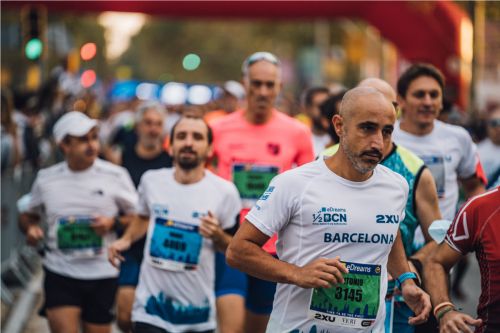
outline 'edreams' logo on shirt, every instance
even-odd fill
[[[326,207],[322,207],[317,213],[313,213],[313,225],[343,225],[347,224],[347,216],[346,209],[342,208]]]

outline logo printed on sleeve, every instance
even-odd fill
[[[274,191],[275,187],[273,186],[269,186],[261,196],[259,199],[259,200],[263,201],[267,200],[273,191]]]
[[[326,207],[322,207],[317,213],[313,213],[313,225],[347,225],[347,214],[346,209],[342,208]]]
[[[389,224],[398,224],[399,222],[399,216],[397,215],[389,215],[379,214],[381,215],[376,215],[376,223]]]

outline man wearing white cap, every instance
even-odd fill
[[[28,243],[34,246],[43,239],[45,250],[43,261],[45,276],[44,286],[45,300],[42,311],[48,318],[51,332],[56,333],[79,332],[81,326],[85,333],[111,333],[112,310],[117,284],[118,270],[108,263],[105,249],[116,237],[112,229],[118,214],[132,214],[137,201],[137,194],[129,175],[125,169],[97,158],[99,147],[97,122],[82,113],[74,111],[66,114],[58,120],[53,129],[54,139],[64,154],[65,161],[39,171],[31,190],[31,197],[27,211],[20,216],[20,227],[25,232]],[[40,226],[42,214],[47,225],[46,233]]]

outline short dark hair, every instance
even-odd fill
[[[422,76],[427,76],[432,78],[436,80],[440,86],[443,94],[444,90],[445,80],[442,73],[439,69],[432,65],[427,63],[416,63],[409,67],[400,77],[397,83],[397,91],[399,96],[405,97],[408,89],[412,81]]]
[[[319,107],[321,114],[321,116],[329,121],[329,127],[327,131],[332,141],[337,143],[339,142],[339,138],[335,131],[332,123],[332,119],[334,115],[339,113],[339,110],[337,108],[337,103],[342,101],[343,97],[348,90],[341,90],[341,91],[327,98]]]
[[[330,93],[328,87],[318,86],[316,87],[312,87],[304,91],[303,98],[303,105],[307,107],[308,107],[312,106],[313,100],[315,95],[319,93],[324,93],[328,94]]]
[[[178,119],[172,128],[170,134],[170,144],[172,144],[174,140],[175,129],[180,122],[185,119],[197,119],[203,121],[207,128],[207,133],[208,145],[212,144],[213,140],[213,133],[211,128],[208,124],[204,119],[200,117],[188,116],[183,116],[179,119]]]

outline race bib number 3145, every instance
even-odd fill
[[[379,308],[380,295],[381,265],[373,265],[344,262],[349,271],[344,277],[344,283],[335,285],[330,288],[317,288],[313,290],[309,310],[309,317],[320,321],[324,324],[354,328],[366,328],[374,325]]]

